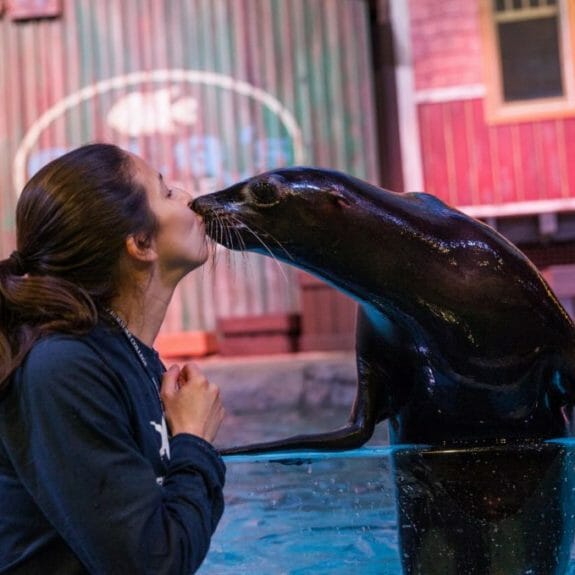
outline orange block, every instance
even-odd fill
[[[217,338],[214,332],[200,331],[186,331],[184,332],[160,333],[156,339],[154,346],[162,358],[169,359],[195,357],[203,357],[218,352],[218,347]]]

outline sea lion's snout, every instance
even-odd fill
[[[281,202],[282,196],[281,187],[276,184],[276,177],[263,175],[241,182],[219,191],[199,197],[191,203],[191,209],[204,219],[206,227],[206,234],[215,241],[230,249],[243,250],[257,250],[263,247],[269,251],[266,243],[269,239],[269,231],[259,223],[261,216],[267,209]]]
[[[242,203],[242,193],[245,183],[239,183],[228,188],[195,198],[189,205],[192,210],[204,217],[216,216],[232,209],[235,204]]]
[[[197,198],[190,203],[190,208],[201,215],[213,212],[234,210],[235,207],[246,207],[253,206],[257,208],[266,208],[277,204],[282,199],[282,180],[280,176],[263,174],[218,191]]]

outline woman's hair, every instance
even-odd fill
[[[127,237],[133,234],[151,237],[155,230],[156,223],[143,188],[134,178],[133,161],[128,153],[111,144],[90,144],[74,150],[52,161],[36,173],[24,187],[16,208],[16,230],[17,250],[7,259],[0,262],[0,392],[15,368],[19,365],[34,343],[45,334],[57,331],[75,334],[84,333],[96,324],[99,312],[111,302],[119,283],[119,265]]]

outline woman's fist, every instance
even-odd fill
[[[210,383],[193,363],[186,363],[181,369],[175,365],[171,366],[163,376],[161,390],[161,397],[164,404],[166,419],[172,435],[176,435],[180,433],[189,433],[200,437],[211,443],[214,441],[225,414],[220,398],[219,388],[215,385]]]

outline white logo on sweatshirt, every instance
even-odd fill
[[[160,435],[161,439],[161,446],[159,452],[161,458],[165,458],[170,459],[170,450],[169,441],[168,430],[165,418],[162,417],[161,425],[153,421],[149,422]]]

